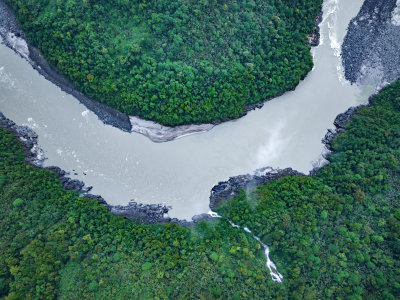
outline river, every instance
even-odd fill
[[[39,134],[39,144],[46,154],[45,166],[56,165],[69,172],[72,178],[83,180],[87,186],[93,186],[92,193],[101,195],[111,205],[124,205],[132,200],[142,203],[163,203],[172,206],[169,216],[189,220],[194,215],[208,212],[210,190],[217,183],[239,174],[253,173],[256,169],[267,166],[278,168],[291,167],[299,171],[308,173],[320,156],[323,149],[322,139],[328,128],[332,128],[335,116],[350,107],[365,102],[375,87],[362,87],[352,86],[344,80],[340,49],[350,19],[357,15],[363,0],[325,0],[324,5],[324,16],[321,25],[321,45],[311,50],[316,66],[296,89],[266,103],[262,109],[253,111],[243,118],[218,125],[208,132],[188,136],[166,143],[155,143],[138,133],[128,133],[104,124],[73,97],[65,93],[36,72],[27,62],[4,45],[0,44],[0,111],[18,124],[32,127]]]

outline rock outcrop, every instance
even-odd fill
[[[342,56],[346,79],[353,83],[362,84],[378,84],[378,90],[384,86],[400,78],[400,22],[396,22],[400,19],[400,1],[392,0],[365,0],[358,15],[350,22],[347,33],[342,46]]]

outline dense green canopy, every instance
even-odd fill
[[[0,299],[6,296],[10,299],[54,298],[58,296],[62,299],[129,299],[172,299],[179,298],[207,299],[216,298],[231,299],[284,298],[303,299],[400,299],[400,81],[382,91],[370,106],[360,110],[347,127],[347,131],[332,144],[336,154],[330,157],[331,164],[325,167],[314,177],[287,177],[260,187],[249,196],[244,193],[220,207],[218,212],[238,224],[248,226],[266,243],[271,246],[271,257],[284,277],[283,284],[272,282],[266,266],[261,246],[248,234],[241,230],[233,228],[224,220],[200,224],[192,228],[185,228],[173,224],[163,225],[136,224],[109,213],[105,207],[93,200],[78,197],[75,192],[64,191],[54,173],[27,165],[24,161],[24,153],[12,134],[0,128]]]
[[[306,35],[314,29],[314,20],[321,8],[322,0],[203,0],[197,1],[169,0],[141,1],[71,0],[64,1],[36,0],[7,0],[9,4],[13,7],[30,42],[39,48],[50,63],[58,69],[82,91],[97,100],[128,114],[138,115],[168,125],[224,120],[240,116],[248,106],[294,88],[313,66]]]

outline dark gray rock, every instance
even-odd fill
[[[315,26],[314,27],[313,32],[307,36],[307,40],[309,44],[313,47],[315,47],[319,45],[320,41],[320,33],[319,24],[322,22],[323,18],[323,12],[321,9],[321,11],[316,17],[314,21]]]
[[[336,130],[330,129],[329,128],[325,136],[322,140],[322,143],[326,145],[329,150],[331,149],[331,148],[330,144],[337,135],[337,134]]]
[[[0,112],[0,126],[3,128],[8,129],[17,137],[18,137],[22,144],[25,154],[25,160],[29,163],[36,166],[41,167],[45,159],[44,152],[37,145],[37,141],[38,137],[36,133],[29,127],[16,125],[14,122],[8,119]]]
[[[334,121],[334,125],[338,128],[344,128],[351,118],[361,106],[357,107],[351,107],[345,112],[340,114],[336,117]]]
[[[60,168],[55,166],[50,166],[45,168],[54,172],[59,176],[57,177],[62,177],[66,175],[68,173],[66,172]]]
[[[347,33],[342,46],[342,56],[345,74],[346,79],[353,83],[362,84],[373,84],[377,82],[379,88],[400,78],[400,26],[397,26],[392,23],[392,13],[396,5],[396,0],[365,0],[357,16],[350,22]]]
[[[162,223],[169,222],[171,219],[167,216],[166,216],[170,208],[162,204],[151,204],[149,205],[139,204],[133,201],[128,204],[129,205],[123,206],[118,205],[116,206],[109,205],[110,210],[114,215],[121,216],[126,218],[135,220],[140,222],[149,223]]]
[[[197,223],[201,221],[210,221],[214,219],[214,218],[207,214],[199,214],[201,215],[196,215],[192,217],[192,221],[195,223]]]
[[[360,105],[356,107],[351,107],[345,111],[346,112],[340,114],[336,117],[334,121],[335,129],[328,129],[328,130],[326,134],[322,140],[322,143],[325,144],[326,148],[331,151],[331,142],[340,134],[345,132],[345,127],[352,117],[356,114],[358,110],[367,105]],[[373,97],[371,97],[370,100],[371,101]]]

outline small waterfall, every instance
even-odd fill
[[[271,261],[269,255],[270,251],[269,247],[260,240],[260,238],[254,235],[251,230],[246,227],[242,229],[246,232],[251,234],[254,239],[255,239],[263,246],[264,250],[264,254],[266,258],[266,265],[269,269],[272,280],[276,282],[282,283],[283,279],[283,276],[277,271],[277,267],[272,260]],[[214,218],[219,218],[224,219],[229,222],[232,227],[236,228],[240,228],[241,227],[237,225],[232,222],[228,219],[221,216],[215,212],[209,210],[208,215],[209,215]]]

